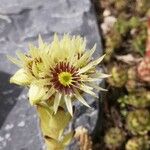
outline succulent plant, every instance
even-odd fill
[[[115,9],[118,11],[123,11],[121,10],[125,9],[128,4],[127,1],[121,0],[114,0]]]
[[[150,148],[150,138],[147,136],[142,136],[140,137],[134,137],[128,140],[128,142],[126,144],[125,149],[128,150],[149,150]]]
[[[122,105],[130,105],[137,108],[145,108],[150,106],[150,92],[146,91],[142,91],[144,92],[129,94],[130,95],[126,95],[118,99],[118,102]]]
[[[150,8],[150,4],[149,0],[136,0],[136,7],[135,8],[138,14],[140,15],[144,15]]]
[[[133,79],[134,81],[137,77],[136,67],[135,69],[135,67],[132,67],[128,69],[128,79]]]
[[[145,47],[147,35],[146,32],[146,27],[144,25],[140,25],[142,26],[141,30],[139,27],[137,30],[138,31],[137,34],[134,35],[132,40],[132,44],[131,47],[132,45],[131,49],[132,48],[136,51],[141,53],[143,55],[145,51]]]
[[[118,21],[115,23],[114,27],[121,35],[125,35],[129,29],[129,24],[126,19],[125,19],[121,17],[120,16],[117,20]]]
[[[136,135],[138,134],[143,135],[147,133],[149,130],[150,132],[150,112],[146,109],[140,109],[138,110],[139,109],[132,111],[128,113],[126,120],[127,129],[133,134]]]
[[[136,28],[140,26],[141,25],[140,18],[135,16],[134,16],[132,17],[131,17],[129,21],[129,25],[131,29],[134,28]]]
[[[123,66],[113,65],[115,66],[110,67],[109,71],[108,71],[110,75],[112,75],[108,80],[109,84],[112,86],[116,87],[120,87],[124,86],[127,80],[127,71],[125,67]]]
[[[73,115],[73,108],[72,106],[75,99],[78,100],[88,107],[89,106],[82,96],[83,92],[86,92],[96,97],[98,96],[91,90],[96,89],[102,89],[98,86],[96,86],[97,81],[104,77],[104,79],[107,75],[100,72],[95,68],[102,60],[104,56],[101,57],[95,60],[91,57],[97,47],[95,46],[90,50],[86,52],[86,40],[77,35],[72,37],[67,34],[66,33],[60,41],[56,33],[54,39],[52,43],[47,43],[42,40],[41,36],[39,36],[39,46],[37,47],[31,44],[30,43],[29,50],[26,54],[20,53],[22,52],[17,53],[18,59],[8,56],[11,61],[17,64],[21,68],[10,78],[10,82],[13,83],[29,87],[29,101],[31,105],[37,106],[37,111],[39,115],[42,132],[46,142],[48,150],[62,150],[68,145],[71,140],[73,136],[73,132],[68,134],[64,134],[64,130],[69,123]],[[91,82],[95,82],[94,84],[90,84]],[[83,83],[87,82],[88,85]]]
[[[105,141],[106,147],[107,147],[111,149],[117,148],[121,146],[125,140],[125,132],[119,128],[115,127],[113,127],[109,129],[106,133],[104,139],[104,143]]]

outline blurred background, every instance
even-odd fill
[[[52,39],[55,32],[61,37],[65,33],[70,33],[71,35],[75,35],[79,34],[86,37],[88,42],[88,47],[92,47],[97,42],[97,50],[95,56],[101,55],[101,41],[97,24],[94,8],[90,0],[41,0],[0,0],[0,150],[44,150],[43,142],[39,128],[37,115],[36,114],[35,109],[28,104],[27,90],[15,85],[9,83],[9,79],[12,74],[17,70],[16,66],[7,60],[6,56],[8,55],[15,56],[15,52],[18,50],[25,52],[28,50],[28,44],[31,42],[37,44],[37,38],[40,33],[45,41],[50,42]],[[87,97],[90,101],[92,109],[88,110],[83,106],[78,108],[80,110],[76,116],[77,118],[72,126],[76,127],[83,124],[91,131],[92,131],[95,125],[97,118],[97,103],[91,97]],[[69,149],[77,149],[72,144]]]

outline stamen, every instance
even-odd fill
[[[61,72],[58,76],[59,81],[61,84],[65,86],[69,86],[71,84],[72,80],[72,74],[68,72]]]
[[[78,69],[77,69],[73,66],[68,63],[70,62],[60,62],[52,69],[51,70],[52,78],[51,80],[52,84],[56,90],[57,90],[62,93],[67,94],[69,94],[74,93],[74,89],[78,84],[80,81],[80,76],[78,74]]]

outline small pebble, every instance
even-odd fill
[[[105,9],[103,13],[103,16],[106,17],[110,15],[111,15],[111,14],[110,10],[106,9]]]
[[[12,124],[7,124],[4,129],[7,130],[9,130],[13,128],[15,126]]]
[[[5,139],[9,139],[10,137],[10,133],[8,133],[5,135]]]
[[[22,121],[16,126],[20,127],[24,127],[25,126],[25,122],[23,121]]]
[[[0,136],[0,141],[1,143],[4,139],[4,138]]]

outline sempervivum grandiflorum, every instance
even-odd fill
[[[73,111],[72,110],[72,100],[76,99],[83,103],[84,105],[89,106],[82,96],[82,93],[85,92],[93,96],[97,96],[93,91],[94,88],[99,90],[103,89],[96,85],[96,82],[104,78],[109,76],[102,73],[96,69],[96,66],[103,60],[104,56],[101,57],[95,60],[92,60],[92,54],[94,53],[96,46],[95,46],[90,50],[86,50],[86,40],[79,36],[75,36],[71,37],[65,34],[62,40],[59,40],[56,34],[52,43],[48,44],[42,41],[41,37],[39,37],[39,46],[37,47],[30,45],[29,47],[29,51],[27,54],[17,53],[19,59],[17,59],[10,57],[12,61],[22,68],[18,71],[17,71],[15,75],[11,77],[10,81],[20,85],[24,85],[29,87],[29,100],[32,105],[49,100],[53,100],[53,109],[55,113],[56,113],[59,106],[65,103],[69,112],[72,116]]]

